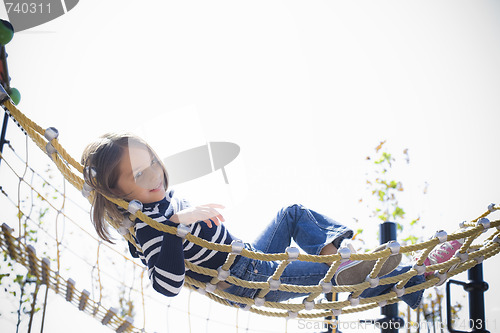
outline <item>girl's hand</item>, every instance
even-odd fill
[[[179,223],[187,225],[190,225],[199,221],[203,221],[212,229],[212,222],[216,224],[216,225],[220,225],[220,223],[225,221],[221,214],[214,208],[222,209],[226,207],[218,204],[205,204],[207,205],[202,205],[185,209],[180,211],[172,216],[170,220],[175,223]]]

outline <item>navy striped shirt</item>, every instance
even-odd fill
[[[227,253],[209,250],[172,234],[162,232],[151,227],[137,218],[135,228],[136,236],[135,240],[141,251],[132,246],[129,246],[132,256],[139,258],[148,268],[148,275],[155,290],[167,296],[174,296],[179,293],[184,283],[184,277],[187,275],[199,281],[204,282],[211,281],[211,277],[193,272],[185,268],[184,259],[196,265],[213,269],[220,267],[226,261]],[[143,213],[156,221],[166,225],[177,227],[177,224],[169,220],[171,216],[181,210],[190,207],[189,203],[183,199],[175,198],[173,189],[166,192],[165,198],[160,201],[143,205]],[[208,241],[221,244],[230,244],[233,238],[222,224],[218,226],[213,223],[210,229],[205,222],[196,222],[190,226],[191,234]]]

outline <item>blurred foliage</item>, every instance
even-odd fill
[[[393,175],[395,170],[400,168],[400,161],[403,160],[406,164],[410,164],[409,152],[407,148],[403,150],[401,155],[396,158],[396,154],[389,151],[387,147],[386,141],[381,141],[375,148],[373,154],[366,157],[366,161],[369,163],[366,175],[366,186],[368,193],[364,198],[359,199],[359,203],[365,203],[369,209],[370,213],[370,218],[375,218],[381,222],[390,221],[396,223],[399,235],[403,235],[402,242],[413,244],[422,239],[416,235],[415,229],[419,226],[420,217],[414,217],[408,222],[407,214],[405,209],[400,203],[400,196],[405,190],[403,183]],[[357,228],[354,239],[361,239],[364,228]],[[355,221],[360,221],[360,219],[355,218]],[[427,191],[425,187],[424,195]]]

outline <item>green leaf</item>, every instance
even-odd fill
[[[25,276],[21,275],[18,274],[14,280],[14,282],[21,284],[23,281],[24,277]]]
[[[0,274],[0,285],[1,283],[1,282],[3,278],[3,277],[7,277],[11,275],[8,273],[6,274]]]
[[[401,207],[397,206],[394,211],[392,215],[395,218],[399,217],[403,218],[405,213],[403,209]]]
[[[416,244],[417,240],[418,242],[418,237],[414,236],[415,235],[411,235],[406,238],[402,240],[404,241],[409,242],[412,244]]]

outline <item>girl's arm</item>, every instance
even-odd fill
[[[224,222],[224,219],[220,213],[215,208],[223,209],[224,206],[217,204],[207,204],[205,205],[201,205],[199,206],[186,208],[182,210],[171,216],[170,220],[176,223],[182,223],[180,224],[190,225],[199,221],[203,221],[211,228],[213,223],[219,226],[221,222]]]
[[[182,243],[183,239],[175,235],[159,231],[153,228],[142,221],[136,224],[136,237],[142,249],[143,259],[146,263],[148,267],[148,274],[154,289],[162,294],[170,297],[175,296],[179,293],[184,283],[185,271],[183,245]],[[171,226],[177,227],[178,225],[168,220],[163,216],[154,216],[153,213],[150,217],[161,223]]]
[[[213,223],[220,226],[220,223],[225,221],[223,217],[216,209],[222,209],[226,208],[223,205],[211,203],[211,204],[200,205],[195,207],[192,207],[191,203],[184,198],[177,198],[175,199],[177,209],[174,210],[178,213],[171,215],[170,220],[176,223],[182,223],[180,224],[190,225],[199,221],[203,221],[211,228]],[[169,190],[172,191],[168,194],[172,197],[174,196],[173,190]]]

